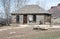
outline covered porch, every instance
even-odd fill
[[[48,24],[46,25],[51,24],[51,14],[47,14],[43,13],[44,14],[40,13],[41,14],[36,13],[38,14],[12,14],[12,23],[21,24],[27,24],[36,25],[34,24],[39,25],[41,25]],[[13,19],[14,19],[14,20],[13,21]]]

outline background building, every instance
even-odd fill
[[[60,4],[56,5],[58,6],[52,6],[49,10],[49,11],[52,15],[52,20],[53,24],[57,24],[60,25]]]

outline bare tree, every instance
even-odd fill
[[[21,8],[23,6],[29,1],[27,0],[15,0],[14,4],[15,2],[15,10],[17,10]]]
[[[1,0],[3,5],[5,14],[6,14],[7,20],[7,25],[9,25],[9,21],[10,11],[10,5],[12,0]],[[15,3],[15,11],[17,10],[26,4],[28,0],[14,0],[13,4],[14,3]],[[14,6],[14,5],[13,5],[13,6]]]
[[[1,0],[3,4],[5,15],[6,13],[7,22],[6,22],[8,26],[9,24],[9,20],[10,8],[10,0]]]

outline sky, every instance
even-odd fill
[[[26,4],[36,4],[41,5],[39,6],[45,9],[45,10],[49,10],[51,6],[57,6],[58,4],[59,2],[60,4],[60,0],[28,0],[28,3]],[[11,10],[13,11],[14,8],[13,4],[14,6],[13,0],[11,2],[11,7],[12,5]],[[0,2],[0,11],[3,11],[3,9],[1,1]]]
[[[38,5],[46,10],[49,10],[51,6],[57,6],[60,2],[60,0],[28,0],[27,4],[29,5],[34,4],[38,4]],[[1,0],[0,1],[0,12],[3,12],[2,15],[4,13],[3,10],[3,8]],[[11,13],[14,9],[14,7],[13,4],[14,6],[13,0],[11,2]],[[4,15],[3,17],[5,17]]]
[[[60,0],[30,0],[28,4],[36,4],[40,5],[40,7],[44,8],[46,10],[50,9],[51,6],[57,6],[60,2]]]

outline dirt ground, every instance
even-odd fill
[[[33,27],[24,27],[26,28],[13,29],[11,29],[0,31],[0,39],[60,39],[60,29],[54,29],[42,30],[33,30]]]

